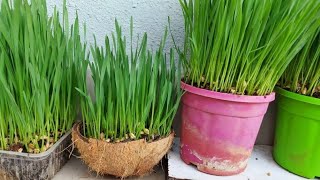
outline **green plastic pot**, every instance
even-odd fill
[[[276,162],[285,169],[298,175],[308,178],[320,177],[320,99],[306,96],[291,92],[280,88],[276,88],[277,98],[277,115],[274,146],[273,155]]]

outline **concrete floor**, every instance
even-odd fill
[[[181,179],[204,180],[305,180],[305,178],[295,175],[287,171],[282,168],[273,160],[272,155],[272,146],[260,145],[256,145],[251,157],[248,163],[247,169],[242,173],[238,175],[225,177],[214,176],[202,173],[198,171],[195,167],[190,165],[186,165],[180,158],[179,151],[179,138],[176,138],[172,150],[168,155],[168,176],[173,179]],[[82,163],[80,159],[73,157],[58,173],[52,180],[101,180],[103,179],[107,180],[116,179],[115,177],[107,176],[102,177],[93,172],[90,172],[86,165]],[[141,178],[128,178],[130,179],[153,180],[162,180],[166,179],[165,167],[157,166],[152,174]]]
[[[168,176],[177,179],[207,180],[306,180],[305,178],[295,175],[289,172],[282,168],[273,160],[272,153],[272,146],[260,145],[256,145],[253,151],[247,167],[245,171],[239,175],[229,176],[215,176],[202,173],[197,170],[195,166],[190,165],[186,165],[180,158],[179,151],[179,140],[180,139],[176,138],[173,147],[173,151],[170,151],[168,155]]]
[[[96,173],[90,171],[87,167],[81,160],[76,158],[77,157],[73,157],[58,173],[53,179],[54,180],[100,180],[104,179],[105,180],[109,180],[116,179],[115,177],[107,176],[102,176],[104,177],[99,176],[98,177]],[[147,176],[140,178],[127,178],[134,180],[134,179],[147,180],[164,180],[165,178],[165,174],[163,169],[159,166],[155,168],[155,172]]]

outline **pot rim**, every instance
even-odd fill
[[[82,135],[82,134],[79,129],[82,124],[82,122],[79,122],[75,123],[72,129],[72,131],[76,133],[80,138],[82,140],[87,143],[90,143],[90,139],[101,142],[110,144],[111,145],[117,145],[121,144],[132,143],[140,141],[144,141],[149,144],[154,143],[156,142],[170,137],[170,136],[174,136],[175,131],[174,133],[173,129],[170,134],[168,136],[164,137],[162,137],[156,140],[157,141],[148,142],[144,139],[138,139],[126,142],[122,142],[116,143],[108,142],[98,139],[92,138],[88,138]]]
[[[181,85],[180,85],[182,89],[188,92],[198,95],[210,98],[222,100],[235,102],[252,103],[269,103],[275,100],[275,92],[272,92],[271,94],[263,96],[259,96],[239,95],[227,93],[224,93],[213,91],[208,90],[199,88],[194,86],[192,86],[182,81],[181,80]]]
[[[303,95],[289,91],[280,87],[276,87],[275,90],[277,93],[278,94],[279,94],[288,98],[296,100],[302,102],[315,105],[319,105],[320,107],[320,99],[317,98],[304,95]]]
[[[1,154],[13,155],[21,157],[36,158],[40,158],[48,156],[55,151],[66,138],[71,134],[71,130],[68,130],[57,142],[56,141],[52,147],[51,147],[46,151],[38,154],[22,152],[8,151],[0,150],[0,156],[1,158]]]

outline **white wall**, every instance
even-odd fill
[[[114,20],[116,17],[123,28],[125,35],[129,37],[130,21],[131,15],[134,19],[134,33],[140,34],[140,38],[144,31],[148,33],[149,46],[155,49],[159,43],[164,33],[165,27],[168,26],[168,15],[171,19],[172,27],[172,32],[177,43],[181,46],[183,43],[184,27],[184,23],[178,0],[67,0],[67,7],[69,11],[69,19],[74,20],[76,11],[77,11],[80,19],[81,24],[86,22],[87,30],[87,40],[92,43],[93,41],[93,34],[95,34],[99,45],[104,45],[104,36],[114,30]],[[47,0],[49,12],[51,13],[55,5],[61,10],[63,4],[63,0]],[[173,47],[173,46],[170,36],[167,39],[167,47]]]

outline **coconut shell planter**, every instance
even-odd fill
[[[144,34],[140,42],[136,47],[140,50],[136,52],[131,43],[131,55],[127,55],[126,48],[126,38],[122,36],[122,31],[117,21],[115,21],[116,27],[116,32],[111,43],[107,35],[105,41],[105,47],[101,48],[96,45],[92,46],[92,53],[93,61],[86,60],[83,67],[82,78],[79,80],[81,85],[77,89],[81,95],[81,108],[83,119],[82,124],[76,124],[73,128],[72,135],[72,139],[78,150],[81,155],[81,159],[87,164],[90,169],[95,171],[101,175],[112,175],[118,177],[125,178],[131,176],[142,176],[151,172],[154,166],[158,164],[170,148],[173,142],[174,134],[172,130],[172,124],[178,108],[182,94],[180,87],[180,66],[176,67],[173,52],[168,59],[163,52],[165,39],[160,43],[160,47],[154,55],[147,48],[147,34]],[[89,95],[87,82],[86,80],[88,63],[90,68],[94,86],[93,87],[94,96]],[[133,21],[131,18],[131,31],[132,33]],[[114,48],[109,45],[113,44]]]
[[[167,137],[152,142],[148,142],[144,139],[137,140],[126,142],[114,143],[96,139],[84,137],[81,133],[81,124],[77,123],[73,128],[72,133],[72,139],[78,150],[81,155],[81,159],[87,164],[89,168],[95,171],[99,174],[106,174],[124,178],[131,176],[142,176],[147,174],[151,172],[153,167],[159,163],[159,162],[169,150],[173,144],[174,133],[172,133]]]

